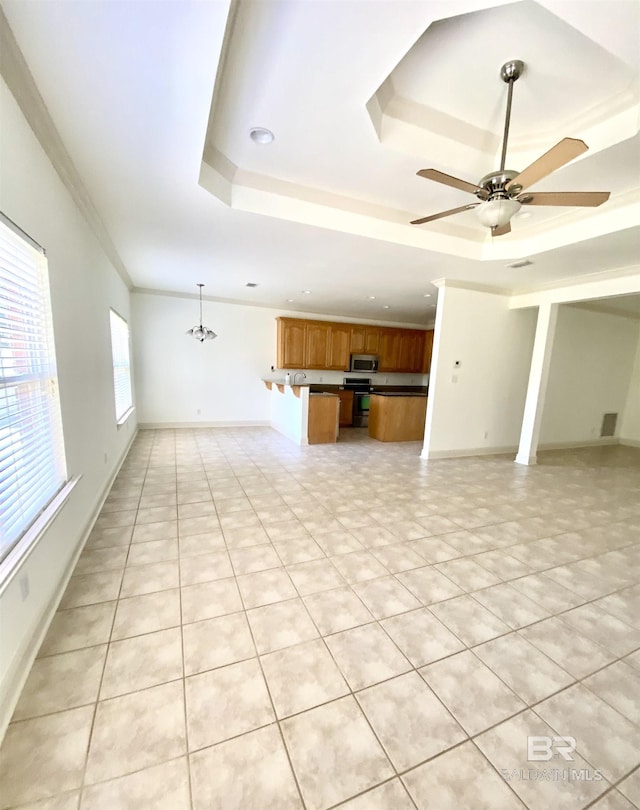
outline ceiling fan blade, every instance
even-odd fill
[[[442,218],[467,210],[474,208],[480,203],[473,203],[442,212],[415,220],[409,223],[413,225],[417,225]]]
[[[505,235],[511,232],[511,227],[509,221],[503,226],[496,226],[491,229],[491,236],[498,236]]]
[[[516,184],[526,189],[588,150],[588,146],[581,140],[569,138],[565,138],[531,164],[522,172],[510,181],[506,186],[507,190]]]
[[[450,186],[474,194],[482,189],[476,185],[433,169],[424,169],[417,172],[418,176]]]
[[[608,200],[610,196],[610,192],[547,192],[545,193],[537,193],[527,194],[522,202],[528,205],[565,206],[596,207],[602,204]]]

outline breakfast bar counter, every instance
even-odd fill
[[[371,393],[370,400],[369,423],[368,428],[370,437],[384,442],[417,441],[424,439],[427,398],[425,394],[394,392]]]

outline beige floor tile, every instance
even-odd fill
[[[178,519],[183,520],[195,517],[208,517],[215,516],[217,513],[213,500],[204,500],[188,503],[181,502],[178,506]]]
[[[289,566],[287,566],[287,570],[298,591],[302,596],[339,587],[345,584],[345,580],[329,559],[321,559]]]
[[[573,683],[574,678],[517,633],[511,633],[474,648],[475,654],[507,684],[528,706]]]
[[[470,741],[404,774],[402,778],[419,810],[460,810],[468,808],[475,810],[524,810],[524,806],[478,750]]]
[[[177,503],[177,497],[175,492],[168,492],[170,493],[148,494],[142,497],[139,504],[140,508],[148,508],[172,506],[175,508],[175,504]],[[175,513],[172,518],[175,519]]]
[[[314,539],[309,536],[280,541],[273,544],[283,565],[290,565],[322,558],[326,555]]]
[[[98,573],[106,571],[121,571],[124,567],[126,562],[128,550],[128,546],[120,546],[116,548],[104,548],[92,549],[89,547],[83,551],[79,558],[74,571],[74,575],[79,576],[94,573]]]
[[[341,810],[415,810],[415,806],[406,791],[399,779],[395,778],[339,806]]]
[[[177,519],[177,511],[176,506],[170,505],[157,506],[142,508],[138,509],[135,521],[136,525],[154,523],[162,521],[171,521]]]
[[[393,576],[384,577],[360,583],[354,586],[354,590],[376,619],[381,619],[421,607],[421,603]]]
[[[470,595],[465,595],[431,605],[430,610],[443,624],[469,646],[475,645],[509,632],[510,628],[502,621],[492,613],[481,605]]]
[[[528,710],[485,732],[475,739],[475,743],[530,810],[545,810],[550,807],[561,807],[568,810],[577,810],[584,807],[608,788],[606,780],[593,779],[594,767],[579,755],[579,749],[572,754],[573,760],[570,765],[578,771],[589,770],[592,779],[560,779],[528,778],[529,768],[537,772],[556,766],[560,772],[564,765],[540,761],[528,761],[527,756],[527,737],[532,736],[554,737],[558,735],[558,730],[549,726],[532,711]],[[573,732],[566,731],[561,733],[568,734]]]
[[[97,519],[94,526],[97,530],[120,527],[125,527],[132,526],[136,520],[137,510],[133,509],[131,510],[102,513]]]
[[[623,661],[619,661],[592,675],[584,680],[584,685],[628,719],[640,726],[640,673]]]
[[[177,540],[177,520],[171,520],[139,525],[134,528],[132,539],[132,544],[165,540]]]
[[[123,577],[122,571],[113,572],[109,571],[100,573],[71,577],[60,603],[60,609],[85,606],[114,600],[118,598]]]
[[[595,605],[621,620],[637,628],[640,628],[640,619],[638,607],[640,604],[640,587],[635,586],[602,598],[596,601]]]
[[[183,673],[182,652],[182,636],[179,626],[174,628],[112,642],[109,647],[100,694],[102,700],[153,686],[181,678]]]
[[[116,547],[128,547],[131,541],[133,526],[104,529],[93,528],[90,534],[84,551],[90,551]],[[95,559],[100,559],[99,554]]]
[[[261,660],[264,672],[275,707],[279,719],[314,707],[349,693],[349,688],[333,660],[324,643],[320,640],[313,640],[263,656]]]
[[[177,560],[168,562],[156,563],[149,565],[144,565],[127,568],[124,573],[121,592],[121,598],[177,588],[179,584],[179,566]]]
[[[348,587],[344,587],[312,594],[304,597],[304,601],[314,621],[323,635],[327,635],[358,626],[373,621],[373,617],[352,589]]]
[[[218,531],[225,526],[223,519],[215,515],[207,515],[203,516],[186,518],[178,520],[178,533],[180,537],[205,533],[213,531]],[[255,521],[258,520],[252,512],[250,514]],[[238,525],[244,525],[239,522]]]
[[[176,539],[166,539],[153,541],[135,543],[131,545],[127,561],[127,567],[139,565],[144,565],[178,559],[178,543]]]
[[[236,736],[273,722],[275,717],[262,672],[257,659],[251,659],[187,678],[185,683],[189,750],[194,751]]]
[[[342,673],[353,690],[361,689],[411,670],[411,664],[377,624],[369,624],[326,637],[326,642]]]
[[[501,550],[491,550],[475,555],[473,560],[501,579],[507,581],[530,574],[531,569],[524,563],[505,552]]]
[[[466,651],[422,668],[420,673],[467,733],[472,736],[524,709],[525,705],[503,682],[470,651]]]
[[[99,702],[96,713],[89,751],[85,780],[85,784],[91,784],[137,771],[185,754],[186,750],[184,697],[182,682],[176,681],[145,690]],[[140,744],[146,740],[153,740],[153,745]]]
[[[578,631],[556,618],[552,618],[523,629],[519,634],[577,679],[581,679],[612,662],[616,657],[599,645],[591,641]]]
[[[358,701],[397,771],[404,771],[466,739],[466,734],[417,673],[411,672],[367,689],[357,694]]]
[[[368,551],[362,550],[332,557],[331,561],[348,583],[353,584],[388,575],[388,570]]]
[[[436,536],[409,542],[408,545],[428,563],[433,564],[462,557],[464,554],[446,542],[445,537],[434,537]]]
[[[279,731],[272,725],[195,753],[190,756],[194,810],[249,810],[254,807],[263,810],[302,810],[302,805]]]
[[[269,544],[262,545],[245,548],[230,549],[229,553],[234,570],[236,576],[243,574],[247,574],[280,567],[282,566],[281,560],[273,547]]]
[[[349,531],[360,541],[365,548],[371,549],[387,545],[396,544],[399,540],[389,529],[382,526],[367,526],[358,528],[354,527]]]
[[[135,810],[146,807],[156,810],[191,810],[188,767],[186,758],[181,757],[104,783],[91,786],[83,791],[82,810]]]
[[[233,576],[233,569],[227,552],[222,550],[191,557],[183,557],[180,561],[180,581],[182,586],[192,585]]]
[[[223,533],[228,548],[241,548],[254,546],[271,542],[269,536],[262,526],[254,526],[250,527],[230,528],[225,527]]]
[[[97,701],[107,648],[107,644],[36,659],[33,665],[13,715],[13,721],[34,717],[90,704]]]
[[[114,498],[110,496],[105,500],[100,514],[105,514],[109,512],[116,511],[136,510],[138,508],[140,500],[138,497],[124,498]]]
[[[116,640],[177,626],[181,625],[179,589],[175,589],[121,599],[118,603],[113,628],[112,639]]]
[[[446,561],[445,562],[437,563],[434,567],[450,579],[463,590],[468,592],[473,591],[493,585],[497,585],[500,581],[498,577],[477,563],[474,559],[468,558]]]
[[[269,570],[238,576],[237,581],[246,610],[282,601],[296,597],[298,594],[285,568],[278,568]]]
[[[612,652],[615,656],[623,656],[640,647],[640,630],[637,629],[615,617],[593,604],[586,604],[561,615],[561,620]]]
[[[363,550],[365,546],[349,531],[343,529],[335,531],[319,533],[314,535],[314,539],[328,557]]]
[[[283,721],[281,725],[294,769],[308,810],[323,810],[387,779],[393,775],[393,769],[353,697],[346,697],[339,700],[314,709]]]
[[[295,598],[247,611],[248,618],[259,654],[270,652],[297,644],[318,637],[318,632],[301,599]]]
[[[433,566],[427,566],[398,574],[397,578],[404,585],[425,605],[445,600],[463,594],[461,588]]]
[[[32,803],[21,805],[18,810],[78,810],[81,795],[79,790],[76,790],[64,793],[48,799],[46,799]]]
[[[373,549],[372,553],[385,567],[391,573],[395,574],[401,572],[410,570],[424,566],[424,559],[405,542]]]
[[[191,675],[253,657],[256,653],[244,612],[184,625],[183,630],[184,658],[185,675]]]
[[[640,771],[636,770],[635,772],[623,780],[618,786],[621,793],[636,805],[636,807],[640,806]]]
[[[552,697],[535,707],[535,712],[555,729],[561,729],[558,733],[562,735],[569,734],[576,739],[578,753],[585,757],[594,767],[600,769],[608,781],[617,780],[640,764],[640,735],[637,727],[597,696],[580,684],[576,685]]]
[[[596,801],[596,803],[590,806],[594,810],[637,810],[637,805],[632,803],[628,800],[617,790],[612,790],[604,796]]]
[[[59,793],[80,787],[82,778],[94,709],[90,707],[83,707],[20,722],[9,724],[0,752],[0,783],[2,787],[0,801],[3,808],[47,798]]]
[[[195,535],[191,535],[184,537],[180,537],[178,542],[179,550],[180,558],[198,556],[217,551],[222,551],[226,549],[224,537],[221,531],[213,531]]]
[[[97,604],[58,611],[54,616],[38,653],[38,657],[75,650],[104,643],[109,640],[116,606],[116,602],[106,602]]]
[[[407,658],[411,661],[414,667],[420,667],[464,649],[465,645],[440,622],[433,615],[427,608],[403,614],[383,620],[381,624]]]
[[[537,603],[532,601],[510,583],[505,583],[474,592],[473,597],[496,615],[513,629],[521,628],[548,617],[549,613],[546,609]]]
[[[586,599],[565,588],[543,573],[535,573],[512,582],[513,587],[520,591],[531,600],[539,604],[552,614],[559,613],[582,604]]]
[[[181,589],[182,615],[183,624],[193,622],[237,612],[244,609],[235,578],[231,578],[222,579],[185,587]]]

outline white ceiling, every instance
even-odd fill
[[[434,280],[446,277],[520,291],[571,277],[638,265],[640,174],[637,103],[640,3],[618,0],[615,15],[606,0],[576,3],[559,0],[493,5],[472,0],[396,2],[259,0],[255,2],[120,0],[2,0],[2,7],[60,135],[136,287],[190,293],[200,281],[211,297],[354,317],[425,323],[433,319]],[[406,102],[467,120],[472,132],[481,130],[500,139],[505,87],[497,75],[506,58],[526,58],[527,72],[514,87],[513,155],[534,158],[563,137],[591,135],[589,155],[544,180],[538,190],[611,190],[612,200],[596,212],[535,207],[530,218],[515,218],[512,236],[488,241],[472,212],[415,229],[407,219],[474,201],[468,194],[417,178],[417,169],[432,166],[472,181],[496,166],[472,138],[467,145],[396,117],[392,103],[376,122],[371,101],[388,78]],[[277,139],[268,147],[255,146],[247,131],[258,124],[273,129]],[[593,114],[578,132],[566,128],[589,110]],[[523,256],[534,260],[529,268],[513,270],[507,266]],[[519,31],[517,48],[502,36],[502,31]],[[476,43],[488,32],[494,35],[485,48]],[[442,8],[451,19],[435,22]],[[230,7],[235,21],[225,33]],[[545,45],[544,29],[554,32]],[[556,64],[563,79],[552,76]]]

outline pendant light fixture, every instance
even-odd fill
[[[200,324],[191,328],[191,329],[187,331],[187,334],[193,337],[202,343],[206,340],[211,340],[216,338],[217,334],[202,324],[202,288],[205,284],[200,283],[196,285],[199,287],[200,319]]]

